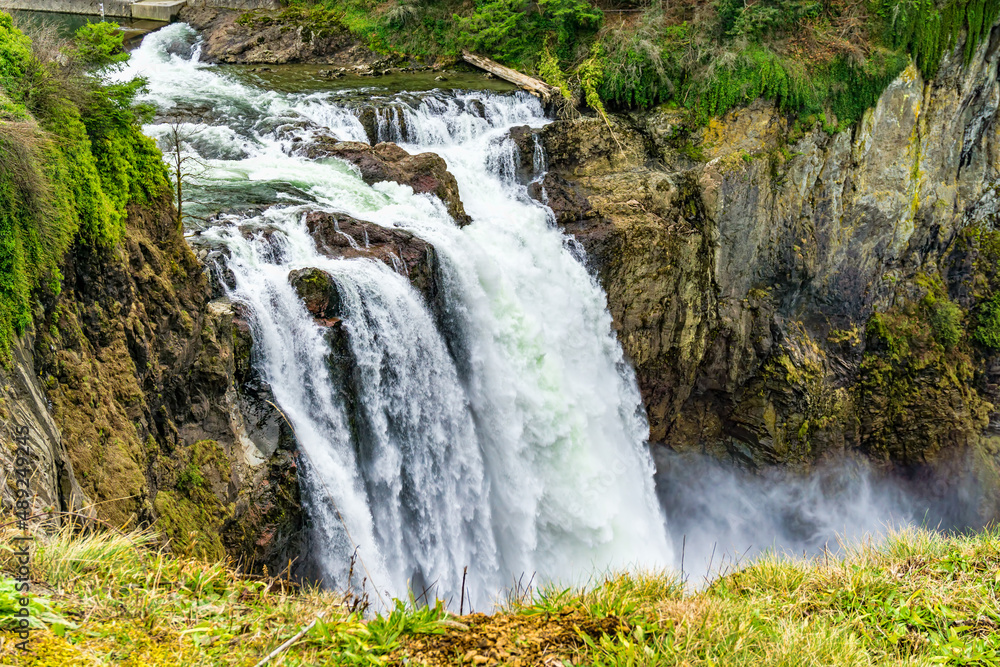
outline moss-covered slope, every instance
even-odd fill
[[[108,84],[94,73],[123,59],[122,39],[114,24],[93,24],[81,30],[74,42],[59,42],[42,32],[34,42],[15,28],[8,14],[0,13],[0,166],[0,379],[23,376],[26,369],[38,378],[20,382],[4,412],[28,415],[44,390],[56,432],[35,433],[31,465],[44,487],[35,494],[34,511],[84,510],[111,525],[155,525],[174,551],[219,559],[227,553],[253,567],[287,562],[302,550],[292,545],[303,536],[294,457],[286,450],[276,450],[281,431],[263,399],[249,400],[239,391],[237,374],[250,375],[247,336],[226,302],[215,302],[206,275],[178,229],[161,153],[140,130],[145,111],[133,103],[142,81]],[[8,474],[15,460],[11,431],[4,434],[3,468]]]

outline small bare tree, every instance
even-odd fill
[[[173,118],[167,123],[169,130],[166,139],[166,153],[168,157],[168,164],[172,176],[174,193],[176,204],[176,221],[178,229],[182,228],[185,217],[195,217],[185,215],[183,211],[185,182],[190,178],[200,175],[206,171],[208,167],[197,154],[185,153],[184,146],[197,136],[201,131],[185,128],[181,119]]]

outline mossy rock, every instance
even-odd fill
[[[340,308],[340,299],[336,284],[332,277],[324,271],[314,268],[305,268],[289,272],[289,281],[311,314],[318,319],[325,320],[336,319]]]
[[[231,513],[227,496],[231,465],[225,451],[214,440],[201,440],[190,446],[176,450],[170,458],[162,457],[160,461],[163,471],[164,485],[156,495],[153,506],[158,516],[154,527],[169,541],[172,550],[181,555],[213,559],[223,558],[225,553],[220,536],[222,525]]]
[[[154,508],[159,516],[155,527],[169,542],[173,552],[180,555],[215,561],[226,557],[219,533],[222,522],[220,515],[224,513],[224,507],[210,494],[196,494],[200,497],[196,502],[179,491],[160,491],[154,501]]]

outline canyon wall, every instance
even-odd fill
[[[981,481],[996,489],[1000,438],[993,425],[1000,365],[996,341],[997,249],[998,108],[997,49],[998,29],[965,67],[959,51],[945,59],[937,79],[925,82],[913,65],[892,83],[856,128],[829,135],[821,118],[792,120],[762,101],[729,114],[692,133],[683,126],[683,113],[667,108],[615,118],[610,127],[597,117],[558,121],[539,132],[551,169],[534,194],[552,206],[560,223],[582,243],[604,288],[622,344],[635,367],[649,416],[651,443],[675,450],[706,452],[752,468],[770,464],[810,464],[825,456],[856,450],[883,462],[913,470],[971,460]],[[514,132],[530,162],[530,131]]]

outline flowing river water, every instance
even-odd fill
[[[518,149],[507,134],[510,127],[548,123],[538,100],[522,92],[460,91],[390,92],[383,89],[286,92],[269,89],[200,62],[197,36],[188,26],[176,23],[145,38],[121,76],[148,78],[147,100],[159,107],[159,120],[145,130],[161,140],[179,129],[195,173],[190,195],[227,211],[196,231],[227,248],[230,298],[249,311],[258,368],[293,426],[303,457],[302,487],[317,537],[315,557],[329,586],[345,586],[355,549],[363,567],[353,575],[396,597],[433,585],[433,596],[458,599],[466,566],[466,594],[479,609],[490,605],[502,589],[518,579],[574,583],[607,569],[668,567],[674,560],[645,439],[647,428],[635,379],[615,338],[603,291],[586,269],[573,242],[554,225],[550,210],[527,197],[526,187],[515,178]],[[397,142],[410,153],[431,151],[443,157],[456,179],[472,223],[460,229],[439,200],[390,181],[367,186],[355,168],[338,159],[309,159],[302,150],[321,132],[349,141],[370,141],[357,115],[367,103],[379,108],[378,139]],[[319,252],[304,219],[312,211],[338,212],[388,228],[403,228],[434,246],[438,260],[436,303],[430,303],[403,275],[383,262],[366,259],[333,259]],[[289,283],[290,271],[320,268],[336,281],[358,394],[347,401],[329,364],[330,342]],[[540,169],[545,156],[532,156]]]

